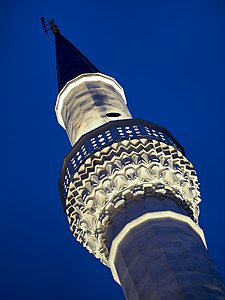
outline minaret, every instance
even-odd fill
[[[166,129],[152,123],[138,119],[133,119],[128,109],[123,89],[115,79],[102,73],[73,45],[62,35],[54,22],[50,21],[47,25],[43,22],[45,31],[52,30],[55,38],[57,69],[59,92],[55,109],[59,123],[66,131],[73,148],[64,160],[59,182],[59,188],[63,205],[72,233],[80,243],[111,269],[113,277],[122,287],[126,298],[130,300],[199,299],[224,299],[225,289],[220,276],[208,255],[204,234],[198,223],[200,195],[198,181],[194,167],[186,157],[183,147]]]

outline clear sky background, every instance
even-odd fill
[[[57,95],[57,85],[54,44],[43,34],[39,19],[42,16],[55,18],[61,32],[83,52],[103,73],[113,76],[123,87],[127,97],[129,109],[134,117],[147,120],[167,128],[185,148],[187,156],[193,163],[198,173],[202,198],[200,218],[200,225],[205,232],[210,255],[224,279],[224,219],[225,215],[224,210],[224,148],[225,112],[224,108],[225,86],[225,2],[221,0],[142,0],[138,1],[118,0],[47,1],[3,0],[0,5],[1,45],[0,49],[1,119],[1,177],[0,228],[1,233],[0,250],[0,300],[22,300],[51,300],[124,299],[122,290],[112,278],[110,271],[91,255],[73,238],[61,205],[57,184],[63,159],[71,148],[65,132],[57,123],[54,111],[55,102]]]

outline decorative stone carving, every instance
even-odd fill
[[[114,216],[120,211],[124,210],[133,201],[144,201],[144,197],[151,196],[161,198],[165,196],[172,199],[182,206],[193,220],[197,223],[199,212],[198,205],[200,201],[199,185],[195,170],[192,165],[181,152],[174,147],[158,141],[145,138],[117,141],[110,146],[103,148],[99,151],[92,153],[91,157],[87,158],[70,180],[66,201],[66,212],[71,230],[78,241],[82,243],[85,247],[105,264],[108,265],[108,260],[109,252],[106,246],[107,231]]]
[[[102,126],[87,134],[80,138],[64,161],[64,164],[60,179],[60,189],[62,198],[63,208],[65,205],[65,200],[67,196],[70,180],[74,174],[92,154],[105,148],[111,145],[119,140],[131,140],[145,138],[161,141],[167,145],[171,145],[180,150],[184,155],[184,149],[172,136],[166,129],[142,120],[132,119],[127,120],[112,121]]]

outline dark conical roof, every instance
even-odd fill
[[[99,71],[80,51],[69,41],[58,31],[55,33],[56,55],[57,68],[58,84],[58,89],[59,91],[64,87],[67,82],[80,75],[86,73],[94,73]]]

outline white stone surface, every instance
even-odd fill
[[[68,82],[59,94],[57,100],[55,110],[59,124],[66,130],[69,138],[72,145],[74,145],[82,135],[112,120],[125,119],[133,118],[132,117],[126,105],[126,98],[122,87],[112,78],[100,73],[89,73],[87,74],[83,74]]]
[[[115,215],[126,208],[132,201],[144,201],[145,197],[155,196],[156,198],[167,197],[174,200],[177,204],[182,206],[194,219],[197,224],[199,211],[198,206],[200,199],[200,194],[198,188],[198,180],[194,169],[191,163],[184,157],[182,153],[173,147],[162,142],[141,138],[142,139],[125,140],[119,141],[96,152],[86,160],[74,175],[70,182],[66,202],[66,212],[71,230],[78,241],[82,243],[85,247],[105,264],[108,265],[109,252],[106,244],[108,237],[108,229]]]
[[[147,213],[132,221],[127,224],[116,237],[113,241],[112,244],[110,251],[109,259],[109,263],[114,280],[119,284],[120,284],[120,282],[114,263],[118,246],[121,241],[122,241],[132,228],[133,228],[148,220],[155,219],[170,218],[178,220],[186,223],[190,225],[195,232],[199,235],[202,240],[202,241],[206,248],[207,248],[206,242],[203,230],[189,217],[181,214],[170,211],[160,211],[162,212]]]

